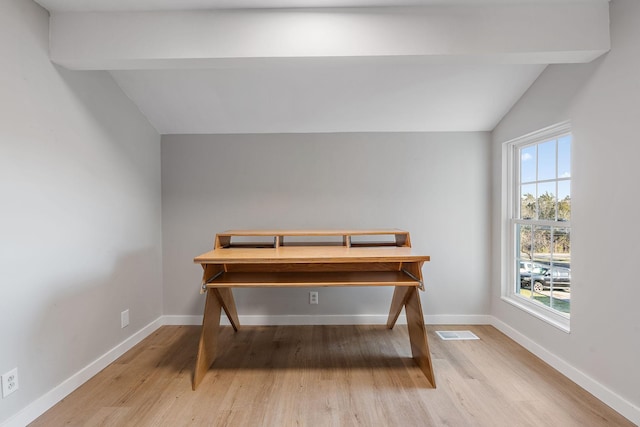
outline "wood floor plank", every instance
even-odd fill
[[[630,422],[491,326],[440,326],[428,328],[431,355],[438,388],[432,389],[412,357],[406,324],[390,330],[383,325],[358,326],[247,326],[234,333],[232,327],[222,327],[218,339],[218,357],[197,390],[191,390],[191,379],[200,333],[198,326],[163,326],[33,422],[32,426],[313,426],[548,426],[634,426]],[[481,338],[474,341],[443,341],[435,334],[435,330],[470,330]]]

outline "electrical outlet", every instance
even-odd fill
[[[129,325],[129,309],[124,310],[126,311],[121,312],[121,328],[124,328]]]
[[[311,291],[313,292],[309,292],[309,304],[318,304],[318,292],[317,292]]]
[[[18,390],[19,386],[18,379],[18,370],[19,369],[15,368],[1,376],[2,386],[2,397],[4,398],[14,392]]]

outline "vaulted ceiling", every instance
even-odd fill
[[[582,2],[586,0],[37,0],[37,2],[49,10],[62,11],[128,11],[216,9],[271,8],[275,8],[370,7],[388,7],[450,5],[456,4],[467,5],[488,5],[500,3],[507,4],[544,3]],[[594,0],[603,3],[610,0]]]
[[[604,1],[448,0],[197,0],[37,0],[51,12],[50,53],[53,61],[72,70],[107,70],[160,133],[239,133],[397,131],[491,131],[548,64],[588,62],[609,50],[608,3]]]

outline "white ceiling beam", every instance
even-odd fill
[[[50,23],[50,54],[53,61],[70,69],[128,69],[195,68],[223,65],[227,61],[311,57],[387,57],[410,56],[437,63],[484,63],[539,64],[588,62],[609,50],[609,11],[606,2],[497,4],[470,6],[435,6],[416,8],[265,9],[257,10],[133,12],[52,12]]]

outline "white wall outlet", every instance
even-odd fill
[[[2,388],[2,397],[4,398],[14,392],[18,390],[19,386],[18,379],[18,370],[19,369],[15,368],[1,376]]]
[[[309,292],[309,304],[318,304],[318,292],[312,291],[313,292]]]
[[[129,325],[129,309],[124,310],[126,311],[121,312],[121,328],[124,328]]]

